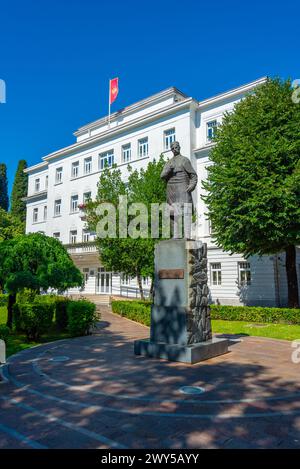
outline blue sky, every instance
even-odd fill
[[[299,41],[300,4],[296,2],[219,0],[151,1],[121,0],[30,0],[0,1],[0,79],[5,80],[7,88],[7,103],[0,105],[0,162],[7,162],[10,185],[19,159],[25,158],[30,165],[39,162],[41,157],[75,141],[72,132],[82,125],[107,114],[108,79],[119,75],[120,93],[112,108],[112,112],[173,85],[195,98],[202,99],[266,75],[296,78],[300,78],[298,45]]]

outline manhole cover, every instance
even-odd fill
[[[69,357],[65,356],[56,356],[58,357],[54,357],[50,359],[50,361],[57,362],[61,362],[68,361],[69,359]]]
[[[180,392],[186,394],[193,395],[197,394],[201,394],[205,392],[205,389],[201,387],[197,386],[185,386],[180,388]]]

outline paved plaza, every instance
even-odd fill
[[[133,340],[149,336],[148,328],[112,314],[109,309],[102,307],[102,320],[95,335],[57,342],[33,348],[13,356],[3,370],[3,374],[7,381],[0,383],[0,448],[300,448],[300,364],[293,364],[291,360],[292,347],[290,342],[250,337],[230,337],[230,353],[195,365],[187,365],[133,356]]]

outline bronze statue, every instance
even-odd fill
[[[167,181],[167,201],[171,223],[171,232],[174,238],[182,238],[182,215],[184,220],[184,238],[191,239],[191,230],[193,207],[192,195],[191,194],[197,185],[198,177],[189,159],[181,155],[180,150],[180,144],[177,142],[172,142],[171,147],[174,156],[166,163],[161,174],[161,178]]]
[[[198,179],[197,175],[189,159],[181,155],[179,142],[172,142],[171,146],[171,150],[174,156],[166,163],[161,174],[161,178],[167,180],[167,201],[168,205],[177,204],[183,205],[188,203],[192,204],[192,192],[196,187]]]

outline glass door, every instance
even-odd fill
[[[106,271],[105,268],[101,267],[102,268],[98,268],[97,279],[97,293],[102,294],[107,294],[111,293],[111,273]]]

